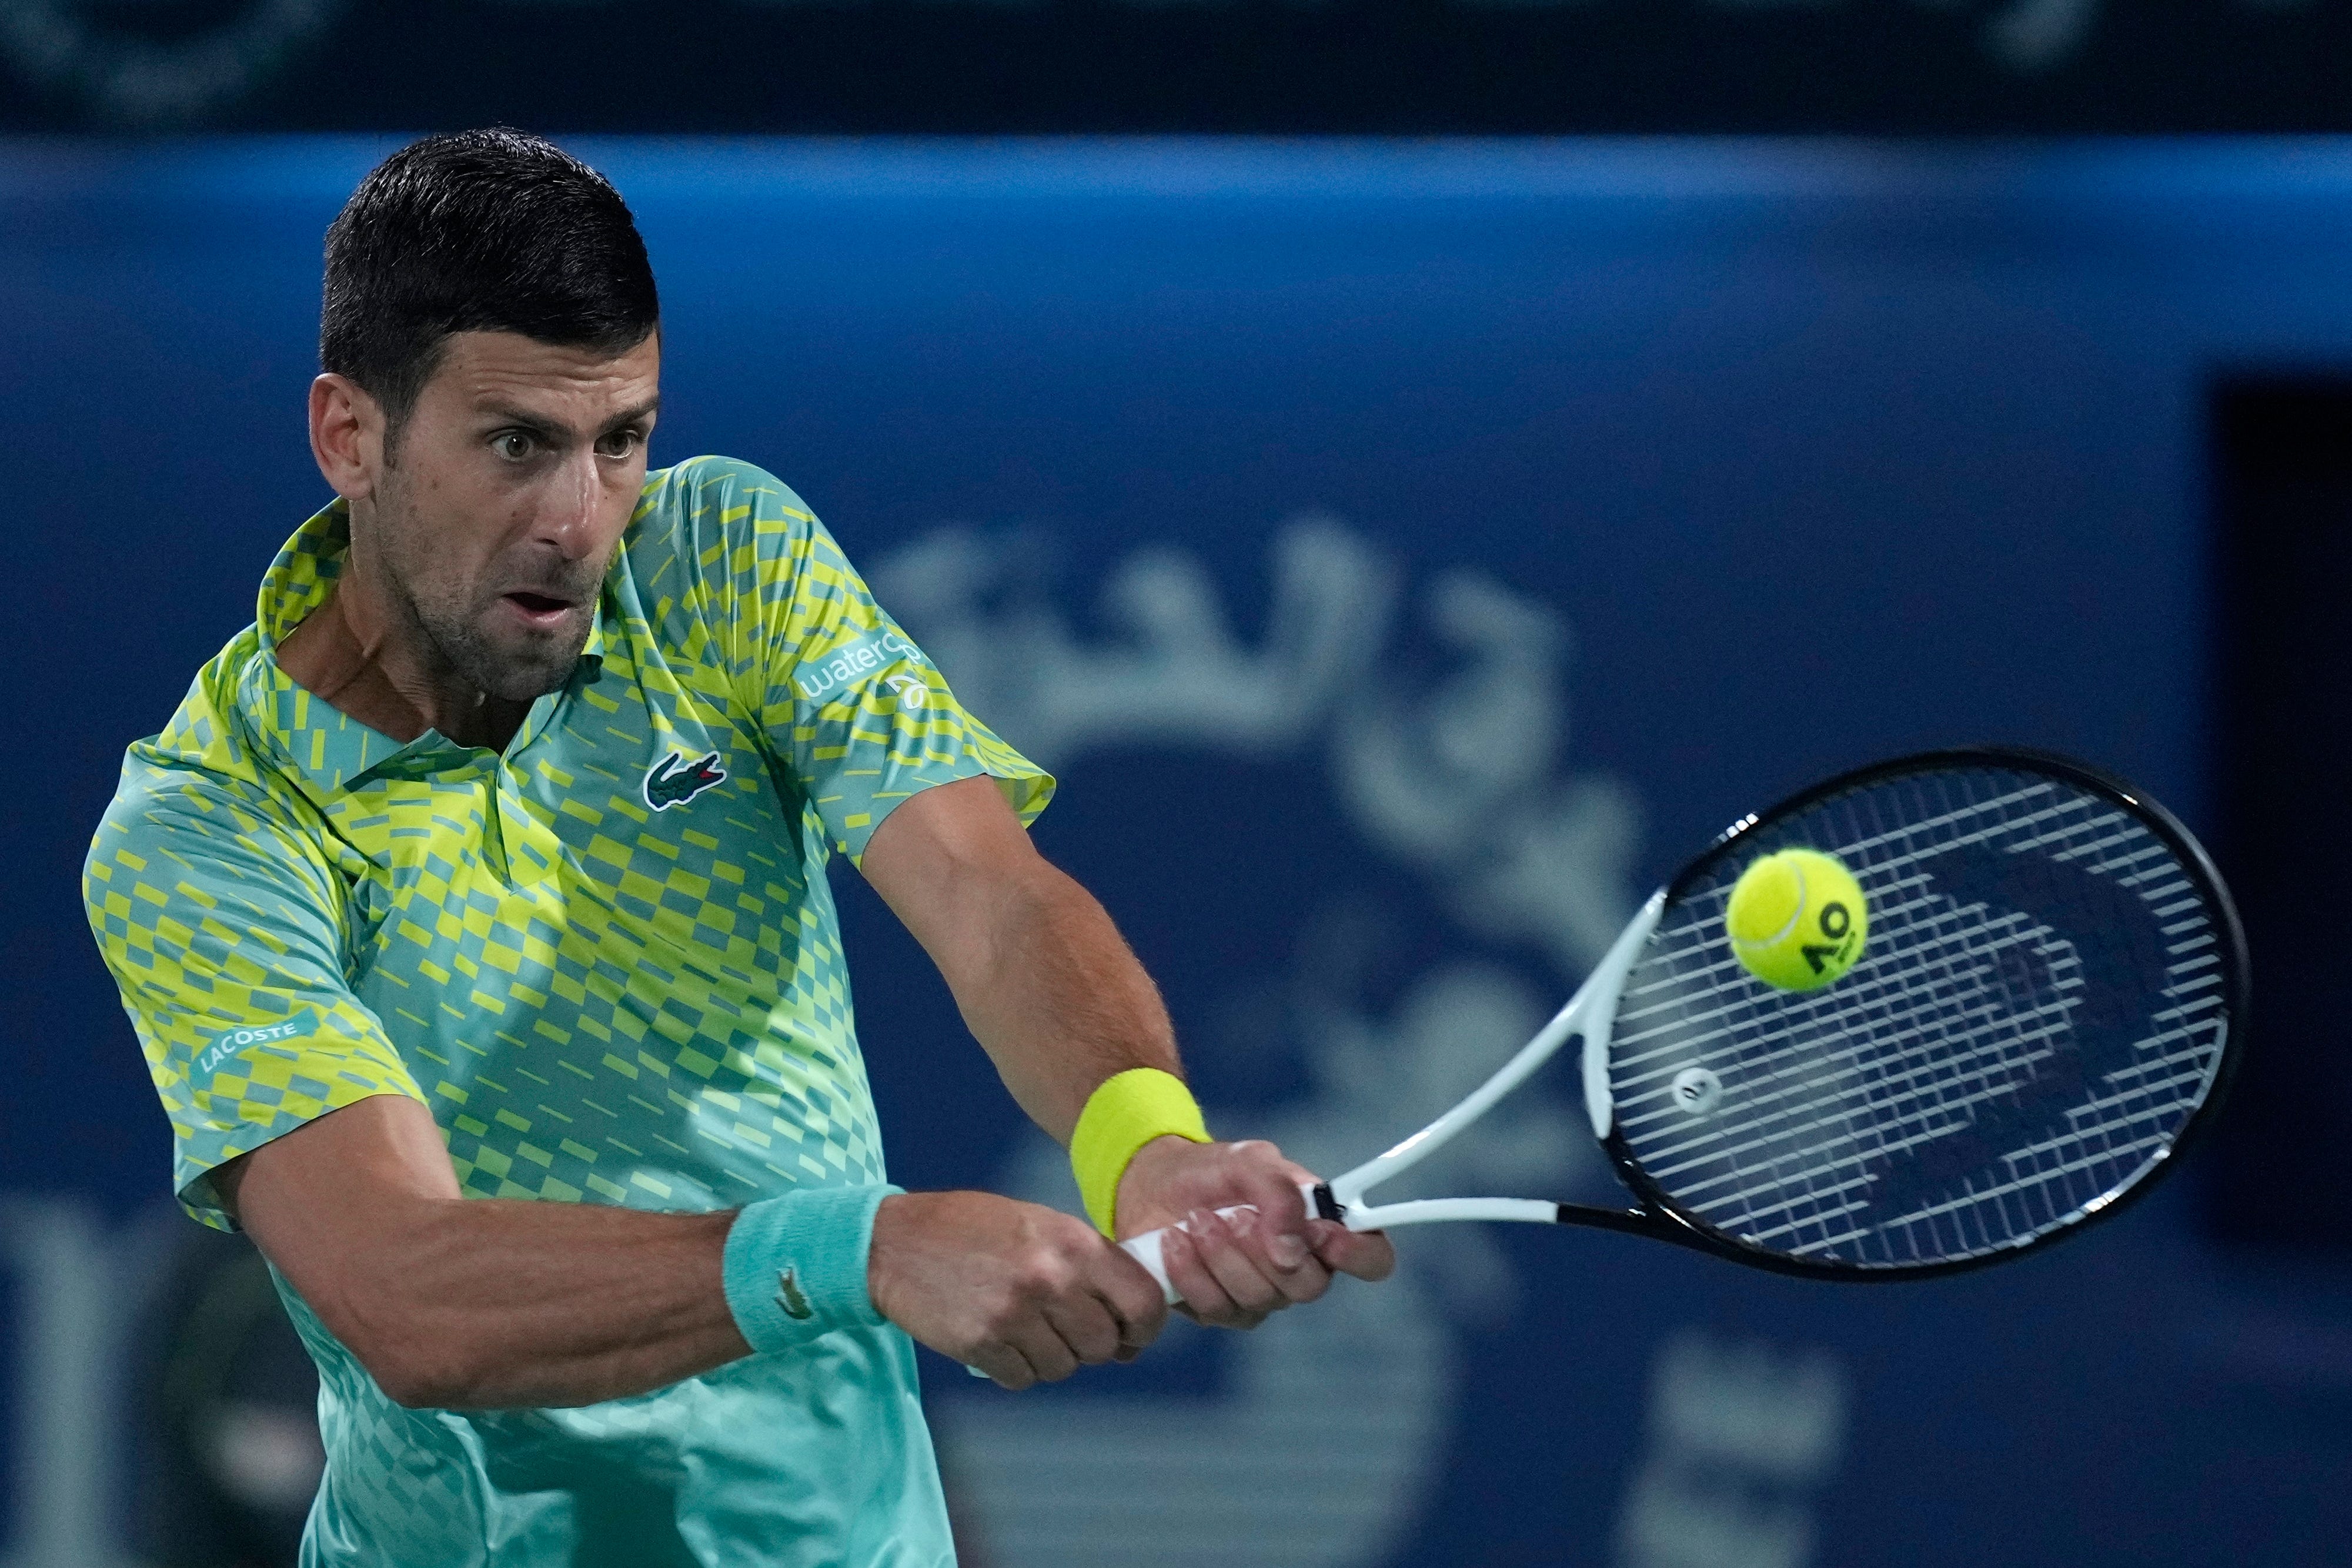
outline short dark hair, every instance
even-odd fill
[[[392,154],[363,180],[327,232],[320,345],[322,367],[352,380],[379,402],[396,433],[436,368],[449,334],[471,330],[511,330],[544,343],[623,353],[644,340],[658,325],[658,298],[646,252],[625,203],[604,177],[543,139],[503,127],[429,137]]]

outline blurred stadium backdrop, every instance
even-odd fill
[[[1832,1291],[1602,1236],[1443,1228],[1402,1238],[1402,1275],[1237,1338],[1176,1329],[1139,1364],[1011,1397],[926,1354],[929,1403],[971,1568],[1209,1563],[1271,1568],[2298,1565],[2352,1560],[2352,1095],[2334,874],[2350,674],[2336,616],[2352,530],[2352,144],[2335,141],[867,141],[577,138],[635,207],[665,291],[666,406],[655,461],[721,451],[768,465],[805,495],[973,708],[1064,779],[1039,840],[1107,902],[1166,989],[1213,1126],[1338,1163],[1448,1103],[1570,988],[1643,891],[1729,819],[1826,770],[1905,748],[1997,738],[2094,757],[2147,785],[2216,844],[2249,907],[2263,1053],[2216,1142],[2144,1210],[2019,1269],[1890,1291]],[[318,1466],[307,1373],[247,1249],[176,1218],[163,1121],[81,918],[75,878],[126,741],[160,725],[197,665],[247,618],[261,567],[322,493],[301,437],[323,225],[394,135],[79,140],[92,127],[337,125],[363,111],[298,88],[322,73],[394,69],[352,47],[395,8],[320,0],[169,8],[33,0],[0,16],[14,81],[0,140],[0,415],[16,583],[19,741],[3,859],[8,1072],[0,1077],[0,1563],[14,1568],[284,1563]],[[1059,1154],[1019,1120],[919,953],[852,874],[837,880],[894,1178],[1076,1203]],[[2139,36],[2118,7],[2042,3],[1668,8],[1673,28],[1800,29],[1937,30],[1944,112],[1998,120],[2065,72],[2121,71],[2120,129],[2172,113],[2165,66],[2106,46]],[[446,4],[416,7],[426,34],[482,15],[520,31],[747,26],[1031,28],[1068,49],[1161,27],[1435,26],[1418,8],[840,7]],[[1430,1181],[1606,1191],[1564,1077]],[[466,77],[415,120],[679,129],[609,86],[568,119],[545,78],[517,98]],[[2210,3],[2146,8],[2273,52],[2342,37],[2336,7]],[[1011,89],[992,119],[975,86],[945,129],[1125,127]],[[1582,7],[1462,7],[1478,28],[1632,26],[1604,0]],[[1837,127],[1874,102],[1780,84],[1773,116]],[[2038,16],[2074,52],[2022,64],[1995,46]],[[1663,22],[1622,47],[1653,68],[1694,47]],[[836,82],[814,121],[866,124]]]
[[[2352,102],[2341,77],[2352,16],[2337,0],[7,0],[0,27],[0,131],[436,129],[493,121],[578,131],[831,132],[2051,132],[2341,130]]]

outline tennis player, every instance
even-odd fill
[[[792,490],[747,463],[702,457],[648,474],[661,350],[655,279],[626,206],[604,178],[541,140],[492,131],[422,141],[370,173],[331,229],[310,441],[336,500],[295,530],[260,583],[255,621],[205,666],[163,732],[134,745],[86,865],[86,905],[174,1128],[178,1197],[200,1220],[252,1234],[320,1370],[327,1469],[305,1539],[305,1563],[926,1565],[953,1561],[909,1335],[1015,1389],[1138,1354],[1165,1321],[1158,1288],[1108,1237],[1188,1219],[1167,1266],[1193,1316],[1234,1328],[1323,1292],[1334,1270],[1378,1279],[1392,1263],[1386,1241],[1300,1216],[1297,1167],[1267,1144],[1208,1139],[1155,989],[1094,899],[1037,855],[1024,833],[1054,783],[964,710]],[[907,1193],[888,1185],[824,865],[847,855],[927,948],[1017,1103],[1071,1154],[1095,1225],[984,1192]]]

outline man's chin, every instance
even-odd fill
[[[494,697],[511,702],[528,702],[563,687],[576,668],[585,642],[584,635],[565,635],[559,639],[532,639],[538,645],[481,648],[486,656],[471,675],[477,686]]]
[[[563,688],[578,664],[577,653],[559,665],[536,664],[527,668],[510,668],[501,672],[496,685],[485,683],[484,689],[502,699],[517,702],[527,702]]]
[[[527,703],[562,688],[570,677],[572,666],[567,666],[564,670],[541,675],[505,679],[496,685],[485,685],[483,689],[494,697],[509,702]]]

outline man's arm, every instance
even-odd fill
[[[733,1213],[658,1214],[583,1204],[463,1198],[438,1130],[425,1106],[399,1095],[376,1095],[317,1119],[217,1169],[214,1178],[226,1206],[320,1319],[399,1404],[466,1408],[582,1405],[649,1391],[751,1354],[723,1295],[721,1260]],[[1046,1208],[976,1192],[894,1197],[892,1279],[867,1278],[877,1309],[926,1343],[1013,1387],[1067,1375],[1079,1364],[1128,1358],[1158,1333],[1165,1311],[1149,1280],[1079,1221]]]
[[[415,1100],[382,1093],[320,1117],[215,1170],[223,1201],[302,1297],[395,1401],[423,1407],[583,1405],[656,1388],[750,1353],[725,1301],[720,1268],[732,1214],[675,1215],[564,1203],[464,1199],[431,1113]],[[927,789],[885,820],[866,866],[931,950],[1017,1097],[1064,1139],[1095,1082],[1130,1065],[1174,1066],[1172,1039],[1156,994],[1094,900],[1038,858],[991,784],[973,780]],[[981,1192],[895,1195],[877,1211],[866,1280],[877,1310],[924,1343],[1016,1388],[1137,1353],[1165,1322],[1159,1292],[1140,1269],[1072,1216]],[[1286,1220],[1249,1234],[1196,1215],[1197,1241],[1172,1240],[1168,1268],[1196,1316],[1245,1325],[1275,1307],[1320,1292],[1331,1266],[1377,1278],[1390,1266],[1386,1242],[1300,1218],[1291,1184],[1305,1175],[1266,1144],[1196,1145],[1163,1138],[1139,1153],[1121,1188],[1122,1227],[1130,1232],[1239,1201]],[[1317,1250],[1284,1268],[1286,1233]]]
[[[861,862],[866,876],[941,968],[965,1019],[1018,1103],[1045,1131],[1066,1145],[1089,1094],[1108,1077],[1132,1067],[1181,1071],[1171,1024],[1157,990],[1097,901],[1039,854],[991,779],[976,778],[930,788],[901,804],[877,828]],[[1311,1176],[1265,1142],[1198,1145],[1169,1136],[1144,1146],[1121,1179],[1118,1212],[1123,1236],[1187,1220],[1192,1234],[1171,1237],[1164,1254],[1171,1277],[1197,1318],[1224,1326],[1250,1326],[1275,1309],[1320,1295],[1333,1269],[1374,1280],[1388,1274],[1394,1258],[1387,1239],[1306,1217],[1296,1189]],[[877,1270],[889,1268],[887,1243],[895,1197],[877,1215]],[[1221,1222],[1213,1209],[1251,1205],[1257,1214]]]
[[[660,1386],[750,1354],[722,1295],[719,1259],[732,1214],[656,1214],[576,1204],[464,1199],[437,1128],[425,1107],[403,1096],[377,1095],[318,1119],[220,1168],[214,1179],[226,1205],[315,1312],[398,1404],[468,1407],[585,1404]]]

